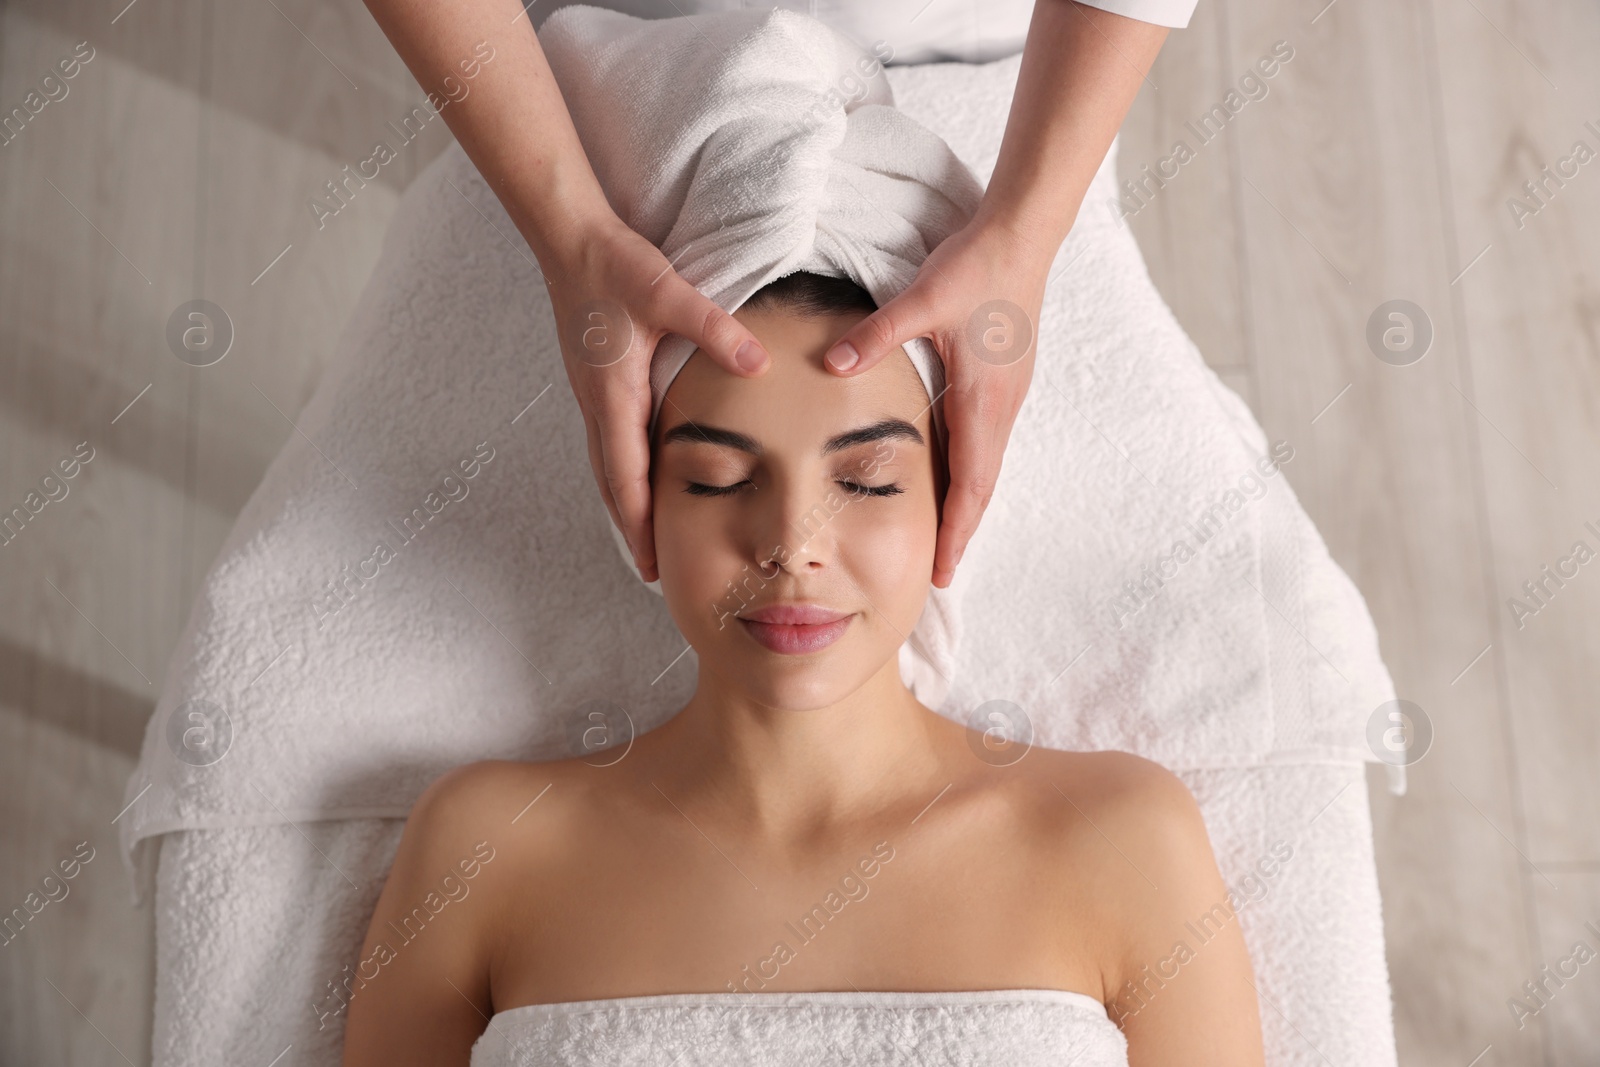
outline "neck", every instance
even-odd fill
[[[657,730],[656,758],[651,761],[650,779],[676,804],[704,802],[759,836],[798,842],[860,820],[906,798],[908,784],[931,783],[926,800],[931,800],[948,777],[948,745],[960,727],[920,704],[899,678],[898,657],[891,657],[881,670],[850,695],[834,704],[803,710],[770,706],[751,699],[747,690],[703,674],[695,695],[680,713]]]

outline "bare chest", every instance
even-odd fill
[[[1031,848],[1015,835],[917,831],[873,835],[797,860],[726,842],[686,825],[683,832],[659,826],[616,828],[565,848],[562,863],[521,864],[491,973],[494,1002],[509,1005],[680,992],[1054,988],[1101,994],[1100,945],[1093,902],[1052,850]]]

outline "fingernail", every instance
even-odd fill
[[[766,357],[760,346],[753,341],[747,340],[736,350],[735,359],[737,364],[743,369],[751,372],[755,371],[761,367]]]
[[[859,362],[860,356],[856,348],[849,342],[843,342],[828,353],[827,359],[833,368],[841,371],[848,370]]]

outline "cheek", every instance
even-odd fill
[[[692,508],[676,493],[663,494],[656,488],[653,492],[653,526],[659,571],[665,583],[671,575],[671,581],[679,586],[697,587],[694,578],[697,568],[703,567],[708,541],[714,541],[715,537],[697,536]],[[699,529],[704,532],[703,521]]]
[[[851,506],[842,513],[839,546],[841,561],[855,579],[885,613],[912,614],[909,624],[913,624],[928,590],[936,542],[937,522],[934,500],[924,491],[911,499],[898,498]],[[889,608],[893,602],[899,610]]]
[[[669,492],[665,497],[657,496],[653,518],[658,569],[669,610],[683,634],[693,643],[697,634],[720,629],[718,620],[752,599],[761,584],[754,571],[744,571],[731,534],[709,518],[716,510]]]

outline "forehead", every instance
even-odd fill
[[[801,315],[786,309],[766,309],[756,312],[736,311],[734,317],[754,333],[772,358],[765,374],[751,380],[726,372],[698,349],[671,383],[662,405],[656,436],[682,422],[701,419],[763,439],[817,440],[879,418],[898,417],[920,428],[927,438],[930,422],[929,395],[905,350],[898,348],[869,370],[850,377],[840,377],[825,368],[822,357],[831,344],[862,318],[862,314]]]

